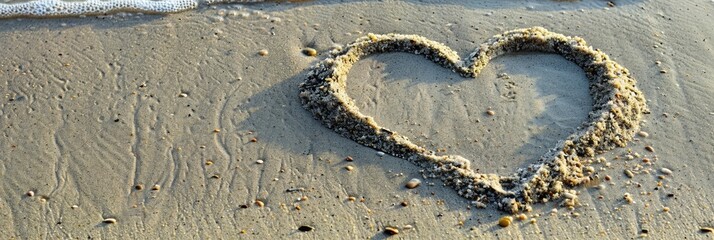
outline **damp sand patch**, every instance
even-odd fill
[[[624,147],[638,130],[643,114],[648,113],[644,96],[636,87],[636,80],[631,77],[628,70],[612,60],[604,53],[587,45],[583,38],[566,36],[538,27],[505,32],[488,39],[463,61],[455,51],[442,44],[417,35],[388,34],[384,35],[370,34],[357,40],[331,56],[312,67],[305,82],[300,85],[300,97],[305,108],[330,129],[363,145],[409,161],[422,168],[426,177],[440,179],[463,197],[510,212],[529,210],[532,203],[545,202],[559,198],[571,192],[569,188],[590,182],[596,177],[593,172],[587,170],[586,159],[617,147]],[[476,77],[492,58],[508,53],[532,51],[558,54],[582,68],[588,78],[593,105],[587,120],[578,131],[568,136],[529,166],[518,169],[511,175],[482,174],[474,172],[468,159],[457,155],[438,155],[433,151],[413,143],[407,137],[379,125],[372,117],[362,114],[346,90],[348,72],[356,61],[373,54],[395,52],[404,52],[422,55],[428,59],[465,77]]]

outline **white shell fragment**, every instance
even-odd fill
[[[114,218],[105,218],[102,222],[106,224],[116,224],[117,222],[118,221]]]

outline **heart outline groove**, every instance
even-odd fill
[[[571,190],[566,189],[592,181],[595,176],[584,174],[585,162],[580,158],[588,158],[616,147],[624,147],[638,130],[643,114],[649,113],[644,96],[635,86],[636,80],[631,77],[628,70],[612,60],[604,53],[587,45],[583,38],[567,36],[549,31],[542,26],[508,31],[494,36],[482,44],[463,61],[456,52],[442,44],[417,35],[388,34],[384,35],[369,34],[358,39],[311,68],[305,82],[300,84],[300,97],[304,107],[326,126],[341,135],[363,145],[409,161],[422,168],[426,177],[439,179],[452,188],[462,197],[476,201],[480,204],[491,204],[504,211],[512,213],[531,210],[531,204],[560,198]],[[492,58],[505,54],[520,51],[532,51],[558,54],[582,68],[588,77],[590,94],[593,99],[593,107],[581,128],[557,144],[535,162],[509,176],[477,173],[471,169],[469,160],[457,155],[437,155],[432,151],[411,142],[408,138],[377,124],[372,117],[362,114],[346,90],[347,75],[353,64],[363,58],[373,54],[395,52],[406,52],[424,56],[428,59],[465,77],[476,77]]]

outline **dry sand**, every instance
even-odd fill
[[[713,194],[714,116],[713,47],[714,1],[616,1],[614,8],[601,1],[566,2],[492,1],[473,3],[425,1],[349,2],[318,1],[303,3],[272,3],[219,6],[165,16],[123,16],[52,19],[0,20],[0,163],[0,238],[186,238],[386,238],[384,227],[396,227],[403,238],[636,238],[644,234],[654,238],[712,239],[699,228],[714,226]],[[493,207],[479,208],[438,181],[422,178],[419,168],[398,157],[383,156],[326,128],[301,106],[298,85],[305,80],[309,66],[325,58],[334,45],[347,44],[369,32],[416,34],[441,42],[460,53],[470,53],[479,43],[502,31],[539,25],[559,33],[582,37],[630,70],[647,99],[650,110],[641,129],[647,132],[625,147],[600,155],[606,162],[592,164],[603,181],[575,188],[579,204],[572,210],[561,206],[562,200],[534,205],[535,224],[515,219],[504,229],[496,223],[505,214]],[[361,111],[424,146],[467,157],[480,172],[507,174],[536,160],[585,121],[592,104],[584,71],[558,55],[533,53],[508,55],[495,59],[475,78],[464,78],[417,55],[396,53],[372,56],[357,63],[349,74],[348,89]],[[421,186],[408,190],[403,185],[412,178],[423,179]],[[318,55],[310,58],[301,52],[306,47],[317,49]],[[311,232],[300,232],[299,226],[312,226]],[[622,172],[626,169],[633,173],[632,179]]]

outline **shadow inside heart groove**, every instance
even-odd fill
[[[456,52],[444,45],[419,36],[394,34],[380,35],[368,34],[314,66],[308,74],[307,80],[300,85],[303,106],[328,127],[340,134],[361,144],[407,160],[421,167],[424,177],[439,178],[463,197],[474,200],[482,205],[493,204],[504,211],[513,212],[529,209],[532,202],[545,202],[568,194],[567,205],[577,205],[576,192],[566,188],[592,181],[594,168],[588,168],[586,159],[613,148],[625,146],[639,128],[642,115],[649,112],[643,95],[635,86],[636,82],[630,75],[628,70],[611,60],[606,54],[587,45],[582,38],[566,36],[538,27],[510,31],[494,36],[481,45],[463,61]],[[361,112],[354,100],[348,95],[347,84],[348,74],[355,63],[363,58],[376,53],[405,52],[421,55],[434,62],[465,77],[475,77],[483,71],[491,59],[504,54],[523,51],[536,51],[558,54],[581,68],[588,79],[588,88],[593,104],[584,124],[550,148],[536,161],[516,170],[513,174],[502,175],[477,171],[478,165],[472,166],[471,161],[459,155],[447,155],[423,145],[416,144],[407,137],[380,124],[372,117]],[[402,101],[413,101],[418,104],[429,104],[430,97],[418,101],[412,96]],[[454,112],[458,105],[450,104],[447,112]],[[468,105],[463,107],[464,113],[470,109]],[[506,93],[507,99],[516,97]],[[458,127],[469,123],[465,122],[454,126]]]
[[[349,83],[347,87],[362,113],[374,117],[375,121],[410,138],[415,144],[432,149],[443,149],[445,154],[455,154],[468,157],[477,172],[506,175],[537,160],[549,148],[572,133],[585,122],[593,104],[588,91],[588,80],[578,66],[554,54],[526,53],[509,55],[496,59],[476,78],[464,78],[421,57],[405,53],[387,53],[366,58],[357,63],[348,74]],[[493,118],[484,113],[491,106],[497,113]]]

